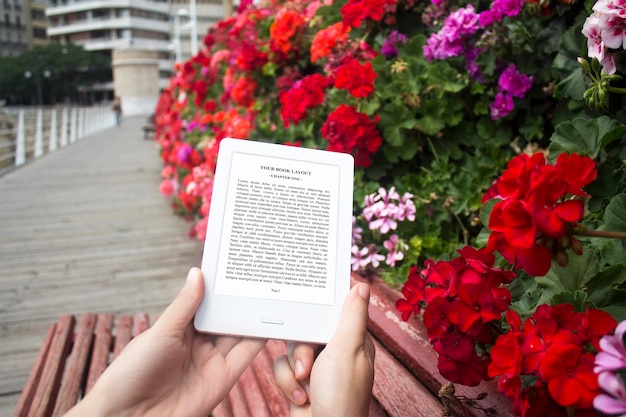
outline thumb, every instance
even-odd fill
[[[370,295],[370,289],[368,285],[363,283],[357,283],[345,298],[339,324],[334,336],[328,344],[340,344],[343,348],[357,351],[363,349],[367,335],[368,310]]]
[[[175,328],[183,328],[191,322],[194,316],[196,311],[200,304],[204,294],[204,281],[202,271],[198,268],[193,267],[188,273],[187,279],[185,284],[171,304],[165,310],[154,325],[160,325],[172,326]]]

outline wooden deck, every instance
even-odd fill
[[[122,126],[98,133],[0,177],[0,416],[10,416],[48,328],[63,313],[100,312],[125,313],[146,312],[153,316],[169,303],[182,284],[189,268],[201,264],[201,243],[186,237],[190,224],[173,215],[168,200],[158,192],[161,164],[155,142],[143,140],[141,128],[145,118],[125,119]]]

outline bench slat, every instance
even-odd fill
[[[107,367],[112,343],[113,314],[102,313],[97,316],[97,324],[92,356],[85,390],[85,394],[89,392],[97,380]]]
[[[264,399],[268,406],[273,417],[289,417],[289,402],[278,387],[273,376],[273,361],[268,351],[264,348],[256,357],[252,364],[252,368],[256,376],[258,382],[263,393]]]
[[[33,399],[31,407],[27,416],[30,417],[50,417],[55,405],[56,398],[58,393],[68,353],[71,348],[75,318],[71,315],[64,315],[59,320],[54,335],[51,347],[45,363],[41,379]]]
[[[121,315],[118,320],[113,352],[113,360],[118,357],[124,347],[129,343],[132,338],[132,334],[133,320],[132,316],[126,315]]]
[[[53,323],[50,327],[47,333],[36,359],[30,374],[14,411],[13,417],[26,417],[27,415],[36,391],[42,377],[43,371],[52,343],[56,331],[57,323]]]
[[[373,340],[376,347],[375,376],[373,394],[390,417],[404,417],[409,416],[418,417],[430,417],[442,414],[443,408],[436,398],[397,361],[378,341]]]
[[[253,417],[274,417],[270,412],[266,403],[265,402],[262,391],[250,366],[248,367],[241,377],[238,383],[240,384],[243,389],[244,396],[250,412]]]
[[[252,417],[252,415],[245,399],[244,390],[239,382],[235,384],[235,385],[229,394],[228,401],[231,406],[231,410],[232,416],[237,417]]]
[[[82,317],[78,327],[75,340],[63,378],[59,394],[54,411],[53,416],[61,416],[76,404],[78,400],[82,382],[86,374],[86,368],[93,340],[97,316],[92,313],[85,313]]]

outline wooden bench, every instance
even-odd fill
[[[456,386],[456,396],[450,395],[450,387],[436,370],[437,356],[427,341],[425,329],[419,320],[402,321],[394,305],[400,294],[383,284],[379,278],[368,281],[372,287],[369,328],[376,345],[375,377],[369,417],[381,417],[486,416],[512,417],[511,403],[498,392],[493,380],[473,388]],[[149,327],[148,315],[119,316],[114,324],[114,315],[86,313],[77,321],[73,315],[62,316],[49,330],[12,417],[39,417],[60,416],[88,392],[102,372],[132,338]],[[213,412],[212,417],[285,417],[289,415],[289,404],[274,382],[272,367],[274,359],[285,352],[286,344],[281,341],[271,340],[244,373],[227,398]],[[361,277],[353,274],[352,281],[366,281]]]
[[[143,135],[144,140],[150,139],[154,134],[156,131],[156,125],[152,124],[146,124],[148,125],[143,125],[142,128],[144,136]]]

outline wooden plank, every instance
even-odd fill
[[[53,416],[61,416],[76,404],[79,398],[82,383],[86,375],[86,369],[92,346],[97,316],[92,313],[85,313],[79,322],[73,347],[69,359],[68,363],[64,372],[60,392],[54,409]]]
[[[67,357],[71,347],[75,322],[75,317],[72,315],[64,315],[59,320],[56,328],[54,337],[41,379],[32,402],[32,406],[27,415],[29,417],[49,417],[53,411]]]
[[[264,397],[264,398],[273,417],[289,417],[289,403],[288,401],[276,384],[273,374],[273,361],[268,351],[264,348],[257,356],[251,365]]]
[[[150,327],[150,322],[149,315],[145,313],[136,313],[133,319],[133,323],[132,336],[133,338],[137,336],[142,333]]]
[[[113,360],[118,357],[121,352],[125,346],[129,343],[132,338],[133,317],[128,315],[123,315],[118,317],[117,329],[114,341],[113,356]]]
[[[245,399],[252,417],[275,417],[271,414],[266,402],[265,401],[264,396],[253,371],[251,367],[248,367],[244,372],[240,378],[239,383],[242,386]]]
[[[374,396],[390,417],[429,417],[443,415],[443,409],[441,403],[434,397],[432,393],[417,380],[381,344],[375,340],[376,351],[375,366],[375,376],[373,390]]]
[[[92,356],[85,389],[85,395],[90,391],[97,380],[107,367],[112,344],[113,315],[104,313],[97,316],[97,324]]]
[[[230,411],[232,416],[237,417],[252,417],[252,415],[249,408],[244,395],[244,389],[238,381],[230,392],[228,397],[228,401],[231,407]]]
[[[26,417],[27,415],[36,391],[42,376],[45,363],[48,357],[54,336],[56,332],[56,322],[50,326],[36,359],[31,372],[13,413],[13,417]]]

